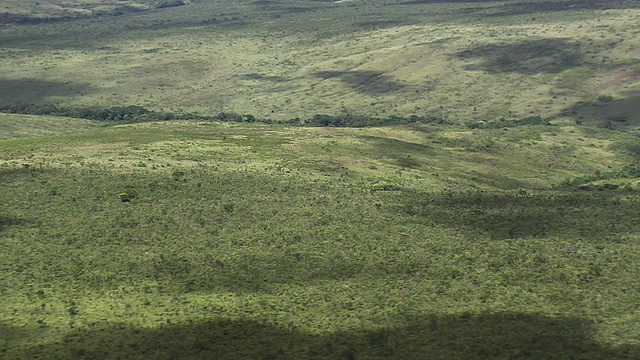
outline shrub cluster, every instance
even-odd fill
[[[408,117],[390,116],[386,118],[381,118],[347,113],[335,116],[323,114],[317,114],[309,119],[302,121],[301,125],[323,127],[331,126],[332,127],[357,127],[378,126],[390,124],[426,123],[430,123],[443,124],[448,123],[444,118],[435,116],[422,116],[412,115]]]
[[[44,115],[61,116],[101,121],[135,121],[144,115],[152,114],[146,108],[139,106],[119,106],[107,108],[89,107],[60,107],[50,104],[14,104],[10,105],[0,106],[0,112],[23,114],[38,115]]]
[[[527,125],[551,125],[548,119],[544,119],[539,116],[531,116],[518,119],[507,119],[503,117],[496,120],[488,121],[471,121],[466,123],[466,127],[474,129],[476,128],[485,129],[492,129],[509,128]]]

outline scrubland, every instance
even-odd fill
[[[637,104],[640,68],[637,4],[631,1],[426,1],[422,2],[194,1],[182,6],[158,7],[158,2],[137,2],[138,11],[117,11],[135,2],[86,1],[72,6],[67,17],[7,1],[5,21],[21,11],[21,21],[0,23],[0,107],[17,111],[0,116],[0,358],[15,359],[588,359],[638,359],[640,352],[640,222],[640,146]],[[353,126],[352,119],[385,119],[374,126]],[[93,7],[109,5],[109,13],[91,13]]]

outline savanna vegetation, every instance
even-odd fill
[[[640,359],[640,138],[637,109],[640,72],[640,36],[636,28],[640,10],[634,1],[274,1],[42,1],[4,2],[0,22],[0,359]]]

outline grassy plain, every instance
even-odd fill
[[[0,140],[4,140],[19,139],[52,135],[68,132],[77,132],[78,130],[99,128],[106,125],[97,122],[88,120],[54,117],[48,117],[27,115],[7,114],[0,113]]]
[[[373,115],[444,114],[453,121],[482,120],[530,115],[561,116],[600,126],[608,116],[626,120],[612,123],[619,127],[638,128],[637,100],[640,89],[640,35],[636,26],[640,19],[640,11],[632,1],[487,1],[465,2],[427,1],[423,2],[371,1],[328,2],[287,0],[275,2],[235,1],[194,1],[189,5],[117,16],[41,24],[6,24],[1,32],[0,95],[4,102],[57,103],[95,106],[139,105],[155,109],[178,109],[208,113],[232,111],[279,119],[323,113],[336,114],[349,112]],[[612,97],[608,107],[594,108],[594,100],[603,95]]]
[[[640,11],[634,1],[344,1],[193,1],[184,6],[153,9],[157,2],[135,2],[150,9],[118,16],[0,25],[0,105],[20,103],[84,107],[141,106],[158,111],[212,115],[224,110],[278,120],[324,113],[380,116],[422,114],[446,117],[450,123],[348,128],[223,123],[210,121],[173,121],[126,124],[34,115],[0,114],[0,359],[637,359],[640,352],[640,222],[640,146],[637,104],[640,82]],[[517,119],[531,115],[551,117],[553,125],[508,126],[498,118]],[[68,12],[132,3],[88,0]],[[32,3],[7,1],[7,14]],[[31,7],[25,18],[47,17]]]

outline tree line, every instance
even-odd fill
[[[293,126],[332,127],[362,127],[418,123],[429,124],[454,124],[443,117],[435,115],[411,115],[406,117],[394,115],[383,117],[378,117],[349,113],[343,113],[338,115],[316,114],[308,118],[301,119],[300,117],[284,120],[277,120],[266,118],[258,118],[250,114],[241,114],[233,112],[223,112],[213,115],[204,115],[185,112],[157,111],[140,106],[84,107],[57,106],[52,104],[12,104],[10,105],[0,105],[0,112],[18,114],[59,116],[109,122],[129,123],[153,121],[186,120],[217,121],[223,122],[244,123],[283,124]],[[491,129],[515,127],[527,125],[550,125],[549,119],[538,116],[530,116],[518,119],[509,119],[501,118],[490,121],[470,121],[465,124],[469,129]]]
[[[333,127],[357,127],[378,126],[394,124],[425,123],[450,124],[444,117],[429,115],[413,115],[406,117],[392,115],[384,118],[348,113],[338,115],[316,114],[309,118],[302,119],[298,117],[286,120],[277,120],[265,118],[258,118],[249,114],[240,114],[232,112],[223,112],[213,115],[204,115],[181,112],[156,111],[139,106],[87,107],[80,107],[58,106],[51,104],[14,104],[10,105],[0,105],[0,112],[17,114],[40,115],[58,116],[119,123],[131,123],[153,121],[184,120],[219,121],[224,122],[247,123],[282,124],[294,126]]]

